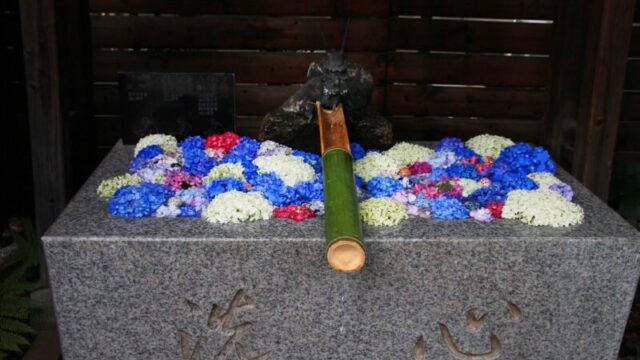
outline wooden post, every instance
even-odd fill
[[[58,47],[54,1],[20,0],[20,7],[26,84],[28,101],[28,116],[30,125],[36,223],[38,233],[42,234],[54,220],[64,207],[66,198],[68,174],[65,167],[64,144],[65,139],[60,94],[60,72],[58,58]]]
[[[587,49],[581,87],[577,121],[576,137],[572,165],[572,173],[605,202],[608,196],[612,167],[620,117],[620,109],[626,68],[632,30],[632,21],[634,13],[635,0],[595,0],[590,10],[591,21],[587,36]]]
[[[541,132],[540,142],[546,145],[549,149],[553,158],[565,167],[570,164],[571,158],[566,157],[563,150],[573,146],[571,139],[575,134],[585,49],[585,34],[588,22],[585,16],[585,9],[587,2],[583,0],[567,0],[565,1],[555,1],[554,6],[553,43],[551,53],[551,65],[548,88],[549,92],[549,108],[546,118],[546,131]]]

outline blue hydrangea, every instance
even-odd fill
[[[183,158],[184,162],[183,169],[187,172],[192,175],[201,176],[206,176],[213,167],[217,165],[216,160],[208,156],[203,150],[194,148],[186,147],[183,150]]]
[[[420,207],[418,208],[429,209],[430,205],[432,200],[430,199],[422,193],[418,193],[417,197],[416,195],[416,199],[413,203],[413,205]]]
[[[138,218],[152,215],[159,207],[166,203],[173,193],[169,187],[158,184],[144,183],[146,184],[124,186],[117,191],[111,199],[108,206],[110,212],[115,216],[130,218]]]
[[[475,210],[481,208],[482,206],[479,202],[475,201],[465,200],[463,203],[467,209],[471,210]]]
[[[462,148],[466,146],[464,143],[461,139],[453,137],[445,137],[439,141],[434,150],[438,152],[442,150],[449,150],[453,151],[458,148]]]
[[[367,191],[374,197],[391,197],[393,194],[395,192],[403,189],[401,182],[395,179],[388,177],[377,176],[370,179],[367,183]]]
[[[354,142],[353,141],[350,145],[351,152],[354,160],[358,160],[364,157],[366,153],[364,148],[358,143]]]
[[[202,137],[198,136],[193,136],[185,139],[179,144],[180,148],[184,150],[187,149],[193,149],[204,150],[205,146],[205,141]]]
[[[135,158],[142,159],[152,159],[159,155],[163,154],[163,151],[160,145],[149,145],[138,152]]]
[[[444,219],[464,219],[469,217],[469,210],[465,207],[463,203],[457,199],[444,196],[437,199],[431,201],[430,207],[433,218]]]
[[[355,179],[354,179],[356,187],[362,187],[364,185],[364,181],[361,176],[355,175]]]
[[[447,170],[444,168],[434,168],[430,174],[428,175],[428,179],[434,181],[441,181],[449,177]]]
[[[187,218],[192,217],[200,217],[200,213],[195,207],[189,206],[184,206],[180,207],[180,212],[177,217],[183,217]]]
[[[246,189],[242,181],[236,178],[230,177],[224,177],[212,181],[207,189],[206,194],[211,199],[215,198],[219,194],[234,190],[245,192]]]
[[[466,200],[468,202],[473,202],[478,203],[482,208],[492,202],[504,202],[505,200],[506,192],[503,191],[500,186],[493,184],[487,187],[482,187],[478,189],[468,196]]]
[[[507,193],[514,190],[533,190],[538,188],[537,184],[531,179],[527,176],[517,172],[510,171],[501,174],[493,177],[494,184],[500,186],[502,193]]]
[[[135,157],[130,161],[129,166],[129,171],[132,172],[137,172],[137,171],[145,168],[151,164],[151,160],[150,159]]]
[[[255,159],[259,150],[260,146],[260,142],[248,137],[242,137],[239,143],[230,150],[229,155],[241,157],[246,159],[251,160]]]
[[[527,175],[534,172],[547,172],[555,174],[556,170],[555,164],[546,150],[541,147],[535,147],[525,143],[519,143],[503,149],[494,165],[506,165],[515,171],[523,175]]]
[[[449,177],[455,177],[476,180],[476,181],[480,179],[480,175],[476,168],[473,164],[455,163],[447,168],[447,172]]]
[[[483,163],[483,157],[475,152],[469,148],[465,146],[461,147],[458,147],[454,149],[452,149],[453,151],[459,159],[464,160],[469,159],[473,157],[477,157],[479,162]]]
[[[299,195],[293,187],[286,186],[280,178],[274,173],[271,172],[255,176],[254,176],[249,179],[248,180],[252,186],[251,191],[260,191],[264,196],[266,198],[273,203],[273,205],[278,207],[285,206],[292,204],[301,204],[302,201]]]
[[[314,171],[317,173],[322,173],[322,159],[319,155],[299,150],[294,150],[291,155],[300,157],[304,159],[305,163],[313,167]]]
[[[313,180],[299,183],[294,186],[294,189],[301,203],[307,203],[311,202],[315,200],[319,200],[324,201],[323,183],[321,178]]]

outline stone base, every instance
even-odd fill
[[[507,220],[487,224],[465,221],[412,220],[391,228],[364,227],[368,260],[362,272],[348,275],[329,270],[325,259],[322,218],[297,224],[283,219],[236,225],[212,225],[198,219],[119,219],[110,216],[94,191],[101,179],[123,173],[133,149],[118,144],[44,237],[64,360],[107,359],[416,359],[616,359],[639,273],[640,235],[622,219],[564,173],[558,176],[576,188],[576,202],[585,208],[586,224],[566,229],[538,228]]]

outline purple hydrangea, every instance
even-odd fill
[[[550,186],[549,189],[550,190],[558,192],[561,195],[568,201],[572,201],[573,198],[575,194],[571,186],[565,183],[561,183],[559,184],[555,184]]]
[[[452,151],[458,148],[462,148],[466,146],[465,145],[464,143],[461,139],[454,137],[445,137],[439,141],[435,148],[435,152],[439,152],[443,150],[448,150]]]

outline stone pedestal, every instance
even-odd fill
[[[118,144],[43,238],[65,360],[108,359],[306,359],[408,359],[415,360],[448,359],[575,359],[614,360],[617,354],[639,274],[640,235],[632,227],[562,171],[558,176],[576,188],[576,202],[585,208],[585,224],[567,229],[535,228],[505,219],[486,225],[470,221],[411,220],[392,228],[364,227],[368,259],[363,272],[346,275],[329,270],[325,260],[322,218],[297,224],[284,219],[234,225],[213,225],[199,219],[117,219],[108,214],[106,205],[94,192],[101,179],[123,173],[133,149]]]

